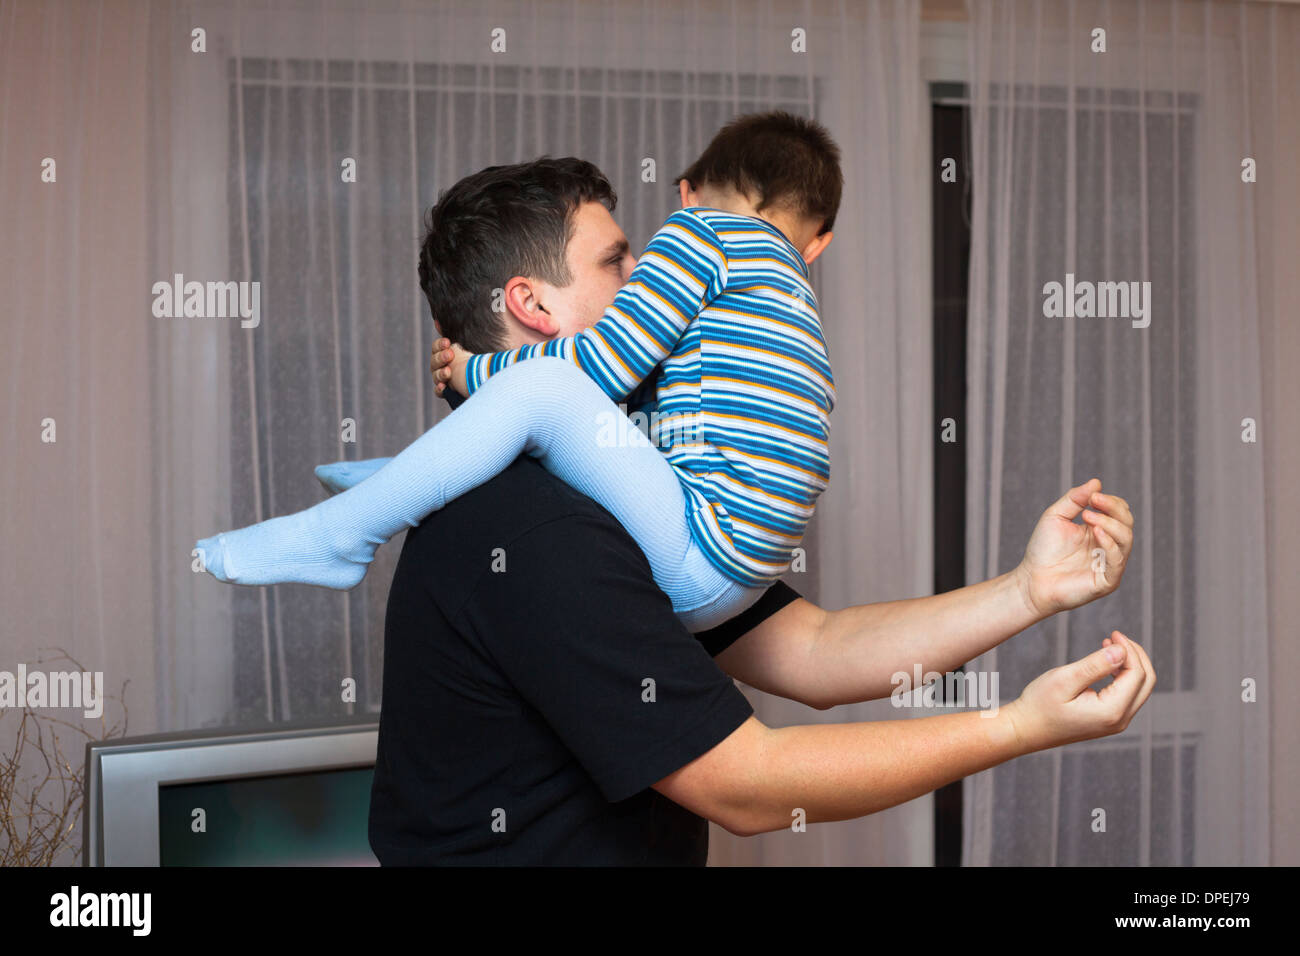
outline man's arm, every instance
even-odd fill
[[[953,670],[1042,618],[1028,610],[1014,571],[979,584],[928,597],[856,606],[829,612],[801,597],[766,619],[714,659],[727,674],[753,687],[824,710],[837,705],[889,697],[894,687],[890,677],[900,671],[910,675],[918,662],[924,672]]]
[[[919,719],[769,728],[753,716],[714,749],[654,785],[658,792],[741,837],[789,827],[797,810],[803,810],[807,824],[852,819],[892,807],[1027,752],[1019,742],[1006,711],[991,719],[974,712],[941,715]]]
[[[753,717],[707,753],[654,785],[657,791],[743,836],[787,828],[800,810],[808,823],[853,819],[891,807],[1019,755],[1123,731],[1153,690],[1157,678],[1144,649],[1114,631],[1105,648],[1073,663],[1046,672],[1029,685],[1018,700],[990,715],[970,712],[907,720],[769,728]],[[1089,687],[1112,673],[1116,679],[1098,692]],[[1107,655],[1119,649],[1120,662]]]
[[[1057,611],[1074,607],[1113,591],[1120,581],[1132,543],[1133,517],[1124,498],[1100,493],[1100,482],[1095,479],[1069,492],[1045,511],[1030,539],[1024,560],[1012,571],[984,582],[933,596],[856,606],[829,612],[800,598],[772,614],[715,658],[727,674],[749,685],[823,710],[841,704],[888,697],[893,689],[891,676],[899,671],[910,674],[918,663],[924,672],[949,672]],[[1082,515],[1084,525],[1074,524],[1073,518]]]

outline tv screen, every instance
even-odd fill
[[[367,825],[373,769],[360,768],[161,786],[159,793],[160,865],[167,866],[372,866],[379,865],[368,844]]]

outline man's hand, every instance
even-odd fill
[[[1112,592],[1120,582],[1133,541],[1133,516],[1125,500],[1117,496],[1102,494],[1100,479],[1094,478],[1083,485],[1072,489],[1044,512],[1032,534],[1023,559],[1015,572],[1023,596],[1031,612],[1043,617],[1082,605]],[[1083,525],[1073,522],[1082,513]]]
[[[433,344],[430,369],[435,381],[436,394],[441,395],[447,384],[451,385],[457,393],[464,397],[468,397],[466,378],[466,366],[470,354],[446,338],[439,338]]]
[[[1156,683],[1155,671],[1145,651],[1117,630],[1103,641],[1104,648],[1078,661],[1047,671],[1029,684],[1018,699],[1003,708],[1011,722],[1024,754],[1078,741],[1116,734],[1123,731],[1148,698]],[[1116,679],[1099,691],[1091,690],[1090,685],[1112,674]]]

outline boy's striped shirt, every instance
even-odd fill
[[[629,279],[596,325],[574,336],[469,359],[467,387],[471,395],[487,377],[518,360],[544,355],[572,360],[617,403],[662,364],[651,437],[676,470],[686,491],[692,535],[717,567],[734,580],[751,588],[769,584],[789,567],[792,549],[800,542],[818,497],[829,483],[829,416],[834,400],[834,385],[806,263],[780,230],[761,219],[696,206],[674,213],[651,240]]]

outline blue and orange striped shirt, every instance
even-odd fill
[[[547,354],[574,362],[615,401],[620,401],[662,363],[649,435],[676,471],[688,496],[688,520],[693,537],[719,571],[747,587],[765,586],[787,570],[820,495],[829,484],[829,415],[834,403],[834,384],[806,263],[780,230],[761,219],[710,208],[693,207],[675,212],[650,241],[627,282],[597,324],[576,335],[498,353],[472,356],[467,366],[467,390],[472,394],[488,376],[519,360]]]

